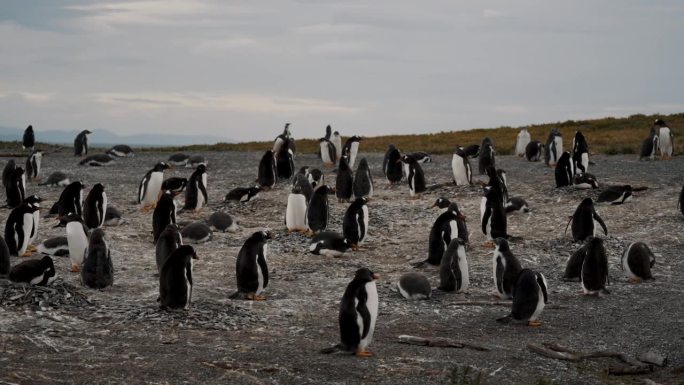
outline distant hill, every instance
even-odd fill
[[[216,136],[208,136],[200,135],[192,136],[165,134],[151,134],[119,135],[107,130],[92,129],[92,133],[89,137],[89,144],[92,146],[108,146],[118,144],[125,144],[135,147],[183,146],[188,145],[212,144],[222,142],[232,142],[232,139]],[[75,137],[80,131],[74,130],[43,130],[37,129],[35,135],[38,142],[45,143],[73,145],[73,141]],[[22,140],[24,128],[13,128],[0,126],[0,141],[6,141],[10,142]]]

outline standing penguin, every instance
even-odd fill
[[[484,235],[486,235],[488,240],[492,241],[497,238],[508,238],[507,231],[507,219],[504,207],[499,194],[491,187],[484,187],[484,195],[481,201],[480,209],[481,213],[481,228]]]
[[[573,185],[575,171],[573,162],[571,159],[569,152],[564,152],[561,156],[556,165],[554,173],[555,173],[556,187],[557,188],[569,186]]]
[[[268,245],[267,242],[275,237],[272,232],[260,231],[252,234],[244,243],[238,254],[236,264],[236,274],[238,291],[231,295],[230,298],[237,298],[241,293],[245,299],[257,301],[267,299],[261,294],[268,285],[269,281],[269,272],[267,264]]]
[[[164,171],[171,167],[165,162],[159,162],[152,169],[147,172],[140,182],[137,197],[137,201],[141,206],[141,211],[146,212],[155,207],[161,188],[164,178]]]
[[[335,146],[336,154],[336,159],[339,159],[342,155],[342,149],[343,149],[341,137],[340,133],[338,131],[334,131],[334,132],[331,139],[330,140],[333,144]]]
[[[655,256],[647,245],[642,242],[634,242],[627,247],[621,259],[621,266],[627,277],[631,283],[639,283],[645,280],[656,280],[652,275],[651,270],[655,263]]]
[[[91,131],[87,130],[82,130],[76,137],[74,141],[74,156],[83,156],[88,154],[88,145],[87,141],[88,139],[87,135],[91,134]]]
[[[453,155],[451,164],[453,176],[453,182],[457,185],[472,185],[472,171],[470,163],[467,156],[461,147],[456,146]]]
[[[160,272],[159,297],[160,307],[163,309],[188,309],[191,303],[193,283],[192,273],[193,267],[193,259],[199,259],[193,247],[188,245],[182,245],[172,252],[164,264]]]
[[[107,195],[102,184],[97,182],[92,188],[86,198],[83,207],[84,224],[90,229],[98,228],[104,225],[107,207]]]
[[[585,173],[588,171],[589,162],[588,145],[586,140],[583,134],[578,130],[575,135],[573,142],[573,149],[572,153],[573,165],[578,172]]]
[[[275,153],[276,155],[276,166],[277,174],[278,178],[287,179],[291,178],[295,171],[294,158],[294,154],[293,150],[289,146],[289,142],[284,142],[280,147],[279,151]]]
[[[113,285],[114,274],[114,270],[109,247],[105,239],[105,234],[102,229],[96,228],[91,234],[89,238],[89,242],[86,255],[81,272],[81,281],[84,286],[96,289],[101,289]]]
[[[299,186],[301,190],[302,194],[304,194],[306,200],[307,206],[312,196],[314,189],[308,178],[303,174],[297,174],[295,178],[293,186]]]
[[[32,206],[27,203],[23,203],[12,210],[7,218],[5,226],[5,241],[8,247],[10,255],[25,257],[30,256],[31,252],[27,250],[34,224],[34,218],[33,213],[39,209]]]
[[[286,123],[283,130],[282,134],[279,135],[275,138],[273,148],[272,150],[274,154],[278,155],[283,145],[287,145],[289,141],[289,137],[291,136],[291,132],[289,127],[291,123]]]
[[[359,146],[362,139],[360,136],[355,135],[349,138],[348,138],[344,145],[342,153],[343,157],[345,154],[348,158],[348,163],[350,168],[354,168],[356,158],[358,153]]]
[[[561,134],[557,128],[553,128],[550,133],[547,139],[545,155],[545,162],[548,166],[553,167],[555,166],[563,152],[563,143]]]
[[[333,166],[336,162],[336,151],[335,147],[331,141],[326,138],[321,138],[319,141],[319,147],[320,155],[321,159],[325,166]]]
[[[440,265],[444,252],[450,244],[452,240],[460,237],[467,240],[467,228],[465,228],[465,218],[460,212],[456,203],[449,203],[448,209],[437,217],[430,231],[428,246],[428,257],[425,261],[415,264],[417,268],[427,263],[436,266]],[[459,227],[459,221],[462,225]]]
[[[513,300],[511,313],[505,317],[497,319],[497,322],[504,323],[509,323],[511,319],[526,322],[528,326],[537,327],[542,324],[537,320],[548,301],[548,286],[545,278],[541,273],[528,269],[523,269],[519,274],[513,289]]]
[[[12,174],[17,167],[16,163],[14,159],[10,159],[6,164],[3,170],[2,180],[3,182],[3,187],[7,188],[7,187],[11,182],[11,178]]]
[[[485,175],[487,167],[496,167],[495,156],[495,151],[493,145],[492,139],[486,136],[482,141],[480,148],[479,146],[478,166],[478,170],[480,175]]]
[[[277,181],[277,175],[274,154],[271,150],[267,150],[262,157],[259,164],[258,173],[258,183],[260,187],[265,189],[269,189],[274,187]]]
[[[23,136],[22,149],[25,150],[29,149],[28,150],[32,151],[35,145],[35,140],[34,131],[32,125],[29,125],[25,130]]]
[[[343,155],[339,162],[339,164],[336,179],[336,190],[335,192],[339,202],[349,202],[352,196],[353,190],[353,175],[352,170],[349,165],[347,156]]]
[[[395,184],[400,182],[403,176],[402,171],[403,170],[401,162],[401,154],[397,148],[394,145],[390,144],[384,158],[383,165],[383,171],[387,179],[390,184]]]
[[[522,157],[526,154],[526,149],[531,140],[531,137],[527,129],[528,128],[522,128],[518,134],[516,139],[515,150],[515,155]]]
[[[27,283],[32,285],[45,286],[50,284],[54,281],[56,274],[53,261],[49,256],[45,256],[41,259],[32,259],[21,262],[14,266],[9,273],[10,280],[14,282]]]
[[[86,187],[79,181],[74,181],[63,190],[58,201],[58,216],[61,217],[73,212],[80,217],[82,214],[83,190]]]
[[[66,232],[69,251],[69,255],[71,262],[71,272],[78,272],[83,262],[88,244],[88,232],[81,217],[78,214],[70,213],[65,216],[61,217],[60,221],[66,224]]]
[[[161,270],[169,256],[178,248],[183,244],[182,237],[176,224],[168,224],[160,234],[156,242],[155,249],[155,256],[158,272],[161,272]]]
[[[654,124],[658,130],[658,145],[660,154],[662,160],[667,160],[672,158],[673,150],[673,135],[670,129],[662,119],[657,119]]]
[[[33,213],[33,223],[29,239],[29,243],[27,247],[28,251],[36,251],[36,247],[32,245],[36,241],[38,234],[38,230],[40,222],[40,204],[42,201],[42,199],[36,195],[27,196],[23,203],[28,204],[31,208],[36,210]]]
[[[367,235],[369,224],[369,213],[366,198],[357,198],[349,207],[345,213],[343,220],[343,232],[345,237],[352,245],[352,250],[358,250],[360,244],[362,244]]]
[[[297,232],[305,233],[309,231],[307,216],[307,201],[300,185],[295,185],[288,196],[285,219],[285,223],[288,231],[288,233]]]
[[[367,349],[372,340],[378,313],[379,300],[375,281],[381,277],[367,268],[362,268],[356,271],[354,279],[349,283],[340,302],[339,321],[341,343],[331,348],[321,350],[325,355],[338,350],[351,352],[360,357],[368,357],[373,355]]]
[[[442,258],[440,266],[440,284],[439,289],[445,291],[465,292],[469,286],[469,275],[468,264],[465,249],[465,243],[459,238],[454,238],[451,241]]]
[[[592,198],[585,198],[579,205],[574,213],[570,218],[572,225],[571,227],[573,238],[575,242],[585,240],[590,236],[594,236],[596,233],[596,221],[602,228],[606,236],[607,234],[607,227],[602,219],[595,210]]]
[[[655,127],[652,127],[649,135],[642,143],[640,154],[640,160],[645,160],[643,159],[652,160],[655,158],[659,145],[659,137]]]
[[[198,211],[208,202],[207,185],[207,179],[206,166],[200,164],[193,173],[190,178],[185,193],[185,204],[183,208],[185,210],[191,210]]]
[[[522,269],[521,264],[511,251],[507,240],[503,238],[498,238],[494,240],[495,248],[493,255],[493,277],[496,290],[500,298],[505,300],[513,298],[513,289],[519,274]]]
[[[593,236],[589,236],[584,242],[584,244],[570,256],[566,262],[566,268],[563,276],[563,280],[570,281],[577,280],[581,280],[581,271],[584,260],[589,244],[593,238]]]
[[[7,276],[9,273],[11,265],[10,258],[10,252],[6,242],[3,237],[0,237],[0,278]]]
[[[496,170],[493,166],[487,167],[486,172],[489,178],[487,186],[491,187],[495,191],[504,206],[508,199],[508,194],[506,185],[505,180],[505,171],[501,170]]]
[[[6,186],[6,199],[8,208],[13,208],[17,207],[22,203],[25,198],[25,174],[24,170],[20,167],[16,167],[11,173],[8,182]]]
[[[601,290],[606,291],[605,288],[609,280],[608,271],[608,261],[602,238],[595,237],[588,242],[581,270],[581,284],[583,291],[582,295],[598,295]]]
[[[355,198],[363,197],[372,198],[374,189],[372,176],[366,158],[361,158],[360,162],[355,175],[353,179],[353,190]]]
[[[542,156],[544,156],[544,145],[539,141],[532,141],[526,146],[525,157],[529,162],[537,162],[541,160]]]
[[[177,209],[175,201],[171,192],[165,191],[160,197],[154,210],[153,215],[153,239],[155,243],[157,241],[162,231],[170,224],[176,224],[176,213]]]
[[[329,209],[328,194],[331,192],[327,185],[317,185],[314,191],[308,206],[307,215],[308,226],[312,232],[317,233],[327,229],[329,214]]]
[[[401,159],[407,169],[407,180],[411,199],[421,199],[422,193],[426,191],[425,179],[424,174],[422,168],[418,162],[412,157],[408,155],[403,155]]]
[[[26,174],[30,180],[35,180],[39,178],[40,174],[42,158],[43,155],[41,151],[35,149],[27,159],[26,164]]]

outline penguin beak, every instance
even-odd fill
[[[372,277],[374,280],[378,280],[380,279],[380,275],[376,273],[375,272],[372,276]]]
[[[268,233],[267,231],[267,239],[271,239],[271,240],[275,238],[274,233],[269,231]]]

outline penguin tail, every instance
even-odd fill
[[[511,323],[512,319],[512,315],[510,313],[509,315],[496,319],[496,322],[503,324],[507,324]]]
[[[342,348],[341,344],[336,344],[336,345],[326,348],[320,350],[320,353],[323,354],[331,354],[342,350]]]
[[[237,299],[240,293],[240,291],[239,290],[235,292],[228,297],[230,299]]]

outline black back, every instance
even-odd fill
[[[512,298],[512,293],[519,274],[522,269],[520,262],[513,254],[511,251],[507,240],[502,238],[497,238],[495,241],[501,255],[505,261],[505,266],[501,261],[497,260],[495,271],[496,283],[498,291],[502,292],[508,296],[508,298]]]
[[[206,166],[200,163],[189,179],[187,188],[185,192],[185,202],[184,209],[189,210],[193,210],[197,208],[198,203],[199,193],[203,195],[205,206],[208,202],[208,195],[202,177],[206,172]]]
[[[633,274],[644,280],[653,280],[651,269],[655,263],[655,256],[648,246],[642,242],[634,242],[629,249],[627,257],[627,263]]]
[[[411,187],[411,182],[413,182],[413,188],[415,194],[419,194],[426,191],[426,186],[424,174],[422,168],[418,162],[411,156],[406,155],[402,157],[402,162],[408,163],[409,167],[409,173],[407,177],[407,182]]]
[[[158,271],[161,272],[161,270],[169,256],[179,247],[183,244],[181,238],[180,232],[178,231],[178,227],[174,224],[168,224],[160,234],[156,242],[155,251],[156,262]]]
[[[33,148],[35,144],[35,138],[33,129],[32,125],[29,125],[25,130],[23,136],[23,147],[28,149],[29,148]]]
[[[363,197],[367,197],[370,193],[373,187],[373,182],[371,173],[366,158],[362,158],[360,161],[355,174],[353,182],[353,190],[355,198]]]
[[[459,238],[451,240],[442,257],[440,263],[440,284],[439,289],[445,291],[456,291],[461,287],[462,279],[462,275],[458,263],[458,249],[464,247],[463,241]]]
[[[45,256],[41,259],[33,259],[24,261],[19,263],[12,268],[9,273],[9,277],[11,281],[16,282],[30,283],[35,278],[42,276],[42,280],[35,285],[42,286],[47,284],[50,278],[54,277],[56,274],[53,261],[49,256]]]
[[[571,280],[580,279],[582,267],[587,250],[587,246],[589,242],[594,237],[589,237],[582,246],[571,255],[568,260],[566,266],[563,277],[564,280]]]
[[[10,270],[10,252],[8,246],[3,237],[0,237],[0,277],[8,275]]]
[[[169,190],[175,193],[179,193],[184,191],[187,186],[188,182],[188,178],[174,177],[165,179],[162,183],[161,190],[165,191]]]
[[[192,246],[184,245],[172,252],[162,267],[160,274],[160,305],[162,309],[176,309],[183,308],[190,304],[191,300],[193,282],[192,275],[192,263],[191,259],[196,259],[197,256]]]
[[[313,188],[310,182],[307,177],[303,174],[297,174],[295,179],[294,186],[298,186],[301,192],[305,197],[307,204],[307,206],[313,194]]]
[[[80,156],[89,154],[88,153],[87,133],[88,134],[92,133],[88,130],[84,130],[79,133],[76,137],[74,141],[74,152],[75,156]]]
[[[508,238],[507,231],[507,219],[504,207],[498,193],[491,188],[487,188],[485,191],[486,203],[484,216],[483,216],[481,225],[483,234],[486,234],[486,227],[489,219],[491,221],[491,233],[490,235],[492,239],[501,238]]]
[[[293,156],[293,152],[291,148],[288,140],[285,140],[282,145],[277,155],[276,164],[277,174],[278,178],[287,179],[291,178],[295,171],[294,161]]]
[[[338,170],[336,178],[336,196],[339,200],[350,201],[353,191],[353,174],[351,169],[348,163],[348,156],[342,156],[339,162]]]
[[[5,241],[9,251],[10,255],[18,256],[18,252],[23,243],[24,239],[28,238],[31,234],[24,233],[23,224],[25,214],[32,213],[38,209],[26,203],[22,203],[11,211],[6,221],[5,228]]]
[[[383,170],[386,176],[387,180],[391,183],[396,183],[400,182],[403,176],[403,167],[401,161],[401,154],[398,149],[391,146],[388,150],[385,156],[388,162],[384,165]]]
[[[604,231],[605,235],[607,235],[607,228],[601,217],[596,212],[591,198],[585,198],[580,204],[573,215],[572,220],[572,225],[571,227],[574,241],[581,241],[586,239],[590,236],[594,236],[594,218],[601,225]]]
[[[167,225],[176,223],[176,209],[173,197],[169,192],[164,192],[159,199],[153,213],[153,238],[155,243],[158,239],[160,234],[165,229]]]
[[[85,186],[79,181],[75,181],[65,187],[60,196],[58,208],[58,215],[61,217],[69,213],[74,213],[81,216],[82,214],[81,192]]]
[[[277,181],[276,167],[274,155],[272,149],[265,152],[260,161],[258,171],[258,182],[260,186],[265,187],[270,187],[274,186]]]
[[[495,153],[492,140],[488,137],[485,137],[482,141],[482,143],[479,149],[478,164],[479,175],[485,175],[487,167],[496,167],[495,160]]]
[[[566,151],[561,156],[556,165],[555,170],[555,174],[556,186],[557,188],[561,187],[570,186],[573,184],[574,176],[574,168],[571,160],[570,153]]]
[[[365,219],[365,215],[363,209],[367,202],[366,198],[358,198],[353,202],[352,202],[345,213],[343,220],[343,231],[345,238],[355,245],[359,244],[365,237],[367,231],[364,219]]]
[[[12,174],[17,167],[14,159],[10,159],[5,166],[3,170],[3,186],[6,187],[11,183],[11,178]]]
[[[537,307],[539,296],[539,289],[541,288],[545,303],[548,302],[547,293],[547,288],[543,285],[543,281],[540,274],[530,269],[523,269],[518,276],[514,287],[513,296],[512,310],[511,314],[514,319],[519,320],[528,320],[534,313]]]
[[[608,279],[608,261],[602,238],[595,237],[588,242],[585,257],[582,265],[581,276],[582,284],[587,290],[594,291],[605,289]]]
[[[22,176],[24,175],[24,170],[20,167],[16,167],[12,172],[9,179],[9,182],[6,187],[6,192],[7,206],[10,208],[14,208],[19,206],[23,201],[25,197],[25,188]]]
[[[242,293],[256,293],[259,285],[257,264],[261,268],[263,280],[263,287],[266,288],[269,280],[269,273],[266,258],[264,252],[264,247],[268,239],[272,239],[272,234],[263,231],[259,231],[252,234],[245,242],[239,252],[236,263],[236,274],[238,291]]]
[[[452,238],[456,238],[456,234],[452,234],[450,225],[452,221],[457,221],[457,212],[450,208],[436,219],[430,231],[428,247],[428,257],[426,262],[433,265],[440,265],[441,260],[446,248],[450,245]]]
[[[329,215],[329,205],[328,200],[329,188],[325,185],[321,185],[314,191],[308,206],[307,215],[309,228],[314,232],[324,231],[327,227]]]
[[[103,229],[97,228],[91,234],[89,238],[89,244],[83,265],[81,271],[81,278],[83,285],[92,288],[101,289],[112,285],[114,277],[114,270],[110,252],[105,241],[105,235]]]
[[[84,202],[83,209],[84,223],[90,230],[101,226],[105,217],[106,207],[104,207],[104,187],[101,183],[97,183],[91,189]]]
[[[534,140],[527,144],[525,151],[525,158],[529,161],[534,161],[532,162],[540,161],[543,155],[542,153],[544,149],[544,145],[539,141]]]
[[[339,321],[342,349],[349,351],[356,351],[361,339],[367,336],[370,329],[370,313],[366,305],[368,296],[365,287],[366,283],[371,282],[374,278],[373,272],[366,268],[358,269],[354,278],[348,285],[344,293],[340,303]],[[360,330],[357,319],[360,316],[362,320],[363,330]]]

